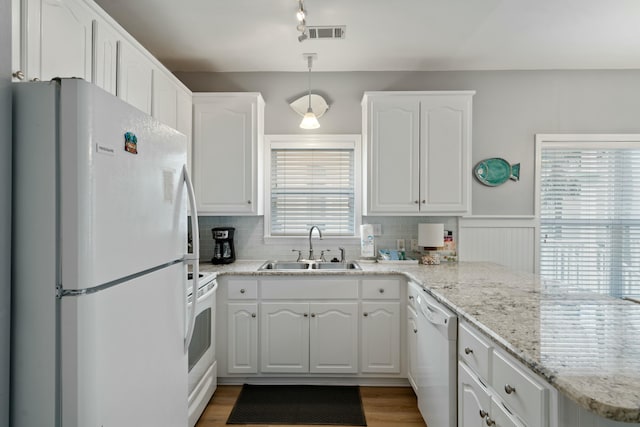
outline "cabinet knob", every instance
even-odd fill
[[[315,315],[317,314],[313,313],[312,312],[311,317],[315,318],[317,316]]]
[[[516,392],[516,389],[510,385],[508,384],[506,384],[504,388],[504,389],[507,394],[511,394]]]
[[[420,201],[416,200],[415,199],[414,204],[419,204],[419,202]]]
[[[38,78],[34,78],[32,79],[31,80],[31,81],[36,82],[40,81],[40,79]]]
[[[413,294],[412,296],[411,294],[409,297],[409,300],[413,300],[414,298]]]
[[[495,421],[493,420],[489,417],[487,417],[486,420],[486,424],[487,426],[491,426],[495,425]]]
[[[306,319],[308,317],[308,313],[304,313],[303,315]]]
[[[247,204],[251,204],[251,200],[249,200],[248,199]]]
[[[473,350],[471,348],[467,347],[466,346],[464,350],[465,354],[469,355],[469,354],[473,353]]]
[[[368,317],[368,313],[366,312],[364,312],[363,315],[364,317]]]
[[[488,412],[487,412],[482,409],[481,410],[480,408],[479,413],[480,418],[484,418],[483,419],[488,416]]]
[[[417,333],[418,330],[415,328],[413,330],[414,333]]]
[[[240,293],[243,294],[247,291],[243,288],[243,289],[240,290]]]
[[[24,80],[25,76],[24,72],[20,70],[17,71],[13,73],[12,74],[13,77],[19,80]]]
[[[379,293],[383,294],[385,292],[384,288],[380,288],[379,291]]]
[[[252,313],[251,316],[253,318],[257,317],[256,316],[256,313]]]

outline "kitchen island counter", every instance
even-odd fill
[[[502,266],[481,262],[446,263],[439,265],[422,265],[384,264],[361,262],[362,271],[264,272],[256,271],[263,261],[239,261],[228,265],[200,264],[202,271],[216,271],[220,274],[263,275],[379,275],[400,274],[421,285],[431,295],[481,331],[495,343],[572,400],[592,412],[608,419],[625,422],[640,422],[640,304],[592,293],[586,293],[532,274],[513,272]]]

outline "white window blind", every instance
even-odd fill
[[[640,145],[630,148],[608,148],[590,149],[587,143],[563,147],[543,147],[541,151],[540,186],[540,274],[554,278],[578,289],[607,294],[617,297],[640,297]]]
[[[271,236],[298,236],[307,234],[311,226],[316,225],[322,230],[323,235],[332,236],[355,236],[355,188],[354,149],[284,148],[271,148]]]

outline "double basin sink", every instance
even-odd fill
[[[333,270],[338,270],[342,271],[347,270],[363,270],[358,263],[354,261],[337,262],[305,261],[268,261],[258,268],[258,271],[306,271]]]

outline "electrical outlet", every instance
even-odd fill
[[[371,224],[373,227],[373,235],[376,236],[380,236],[382,235],[381,228],[381,224]]]
[[[419,251],[419,248],[417,239],[411,239],[411,250],[415,252],[415,251]]]
[[[397,239],[396,242],[396,249],[400,251],[405,251],[405,240],[403,239]]]

